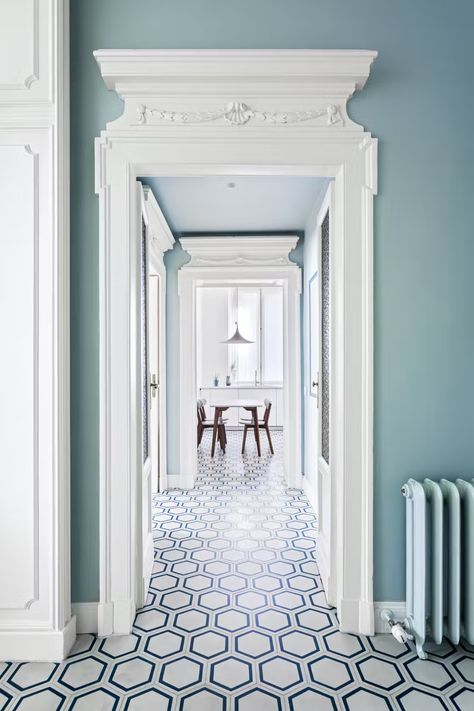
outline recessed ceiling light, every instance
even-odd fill
[[[229,182],[228,184],[227,182],[227,187],[230,188],[235,188],[235,183],[233,182]]]

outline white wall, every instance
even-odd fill
[[[67,85],[68,59],[68,4],[66,0],[0,0],[0,322],[3,326],[0,362],[0,660],[59,660],[66,656],[75,639],[75,621],[70,614],[69,530],[69,393],[68,208],[68,104]]]
[[[197,382],[198,388],[213,386],[215,374],[219,375],[219,384],[224,386],[227,374],[234,380],[230,366],[234,362],[236,366],[236,381],[241,384],[254,384],[255,370],[259,362],[258,340],[260,327],[262,331],[262,376],[258,373],[258,383],[262,378],[265,384],[281,384],[283,377],[283,291],[281,286],[233,287],[198,287],[196,296]],[[230,346],[221,343],[234,334],[236,320],[238,320],[240,333],[254,344]]]
[[[209,387],[213,385],[214,377],[217,373],[220,380],[220,385],[225,385],[225,378],[229,373],[228,352],[229,346],[220,342],[227,339],[233,333],[229,333],[229,288],[203,287],[197,289],[197,326],[196,330],[197,338],[197,387]]]

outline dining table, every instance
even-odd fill
[[[252,417],[258,456],[261,456],[261,451],[258,421],[258,407],[262,407],[263,403],[257,400],[241,399],[231,400],[227,401],[223,399],[221,403],[212,404],[210,408],[214,408],[213,433],[211,451],[211,457],[214,457],[215,453],[216,442],[218,434],[218,425],[223,412],[230,408],[236,407],[241,408],[250,412]],[[225,443],[221,443],[221,446],[225,453]]]

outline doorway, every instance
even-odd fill
[[[141,471],[140,383],[137,352],[139,315],[137,292],[139,259],[135,182],[136,176],[291,175],[334,177],[335,204],[333,258],[335,266],[333,344],[335,362],[331,372],[333,450],[331,454],[331,476],[334,488],[330,509],[336,535],[331,543],[330,564],[336,592],[335,599],[341,631],[373,633],[372,560],[372,238],[372,201],[376,186],[376,141],[349,118],[345,105],[354,91],[363,87],[376,53],[363,51],[267,51],[138,51],[106,50],[95,53],[105,80],[124,100],[124,114],[109,126],[97,143],[97,170],[101,220],[101,601],[99,611],[99,633],[130,632],[136,609],[137,472]],[[185,310],[193,305],[192,277],[184,277],[179,285]],[[184,358],[187,334],[181,333],[180,359]],[[193,469],[183,467],[183,485]],[[248,104],[235,99],[235,95],[247,97]]]
[[[261,453],[268,450],[273,453],[272,433],[282,433],[284,412],[283,389],[283,286],[272,283],[249,284],[245,283],[231,283],[220,286],[202,284],[196,288],[196,365],[198,401],[203,404],[202,412],[207,419],[206,405],[214,411],[226,404],[230,406],[223,411],[225,419],[225,432],[234,431],[243,437],[241,453],[254,449]],[[211,455],[215,455],[215,437],[205,437],[207,429],[209,435],[214,435],[213,419],[203,421],[198,412],[198,446],[207,450],[211,442]],[[258,414],[259,426],[257,430],[251,427],[251,413],[241,406],[244,400],[259,402]],[[226,451],[225,441],[221,451]]]
[[[282,289],[282,384],[281,388],[284,468],[289,486],[301,486],[301,366],[300,307],[301,275],[299,267],[290,261],[288,255],[298,242],[298,236],[274,236],[189,238],[181,238],[181,243],[192,259],[180,269],[180,414],[180,462],[186,487],[194,486],[197,468],[197,443],[194,437],[195,403],[198,387],[196,366],[197,358],[195,325],[196,321],[196,290],[206,286],[231,285],[252,290],[271,284]],[[206,255],[212,252],[214,264],[206,264]],[[242,387],[243,395],[249,397],[248,388]]]

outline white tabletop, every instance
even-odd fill
[[[239,399],[226,402],[220,402],[210,405],[210,407],[215,408],[217,407],[222,408],[226,408],[237,407],[246,408],[263,407],[264,403],[261,401],[255,400]]]

